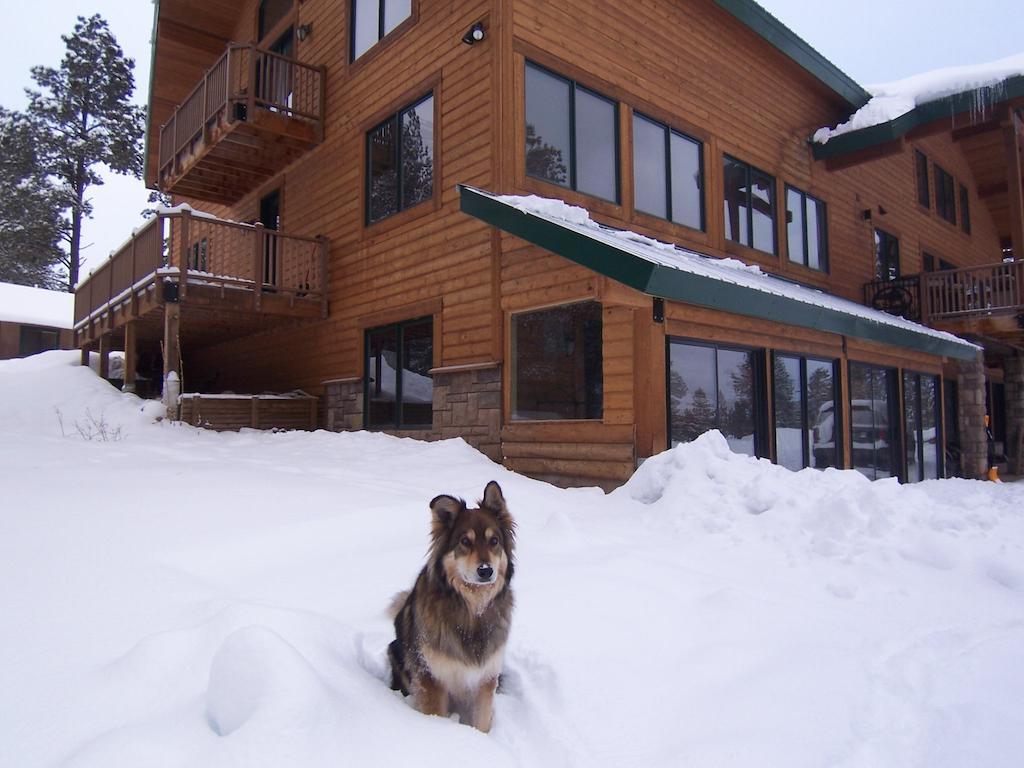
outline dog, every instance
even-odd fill
[[[499,483],[490,481],[477,508],[467,508],[465,501],[443,494],[431,500],[431,544],[426,563],[410,591],[397,594],[391,608],[396,636],[387,649],[392,673],[391,688],[411,697],[414,708],[425,714],[448,716],[458,713],[460,720],[486,733],[491,729],[494,697],[502,667],[513,607],[513,597],[510,586],[514,570],[515,524],[508,511]]]

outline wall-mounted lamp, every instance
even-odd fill
[[[485,29],[483,23],[478,21],[471,26],[469,30],[465,33],[461,39],[464,44],[472,45],[485,39]]]
[[[307,23],[296,27],[296,37],[301,42],[306,40],[311,35],[312,29],[312,23]]]
[[[866,221],[872,221],[872,209],[864,209],[862,212],[862,218]]]

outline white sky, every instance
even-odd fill
[[[976,0],[972,3],[948,0],[862,0],[858,2],[820,2],[808,0],[761,0],[763,5],[861,85],[890,81],[936,68],[986,62],[1023,51],[1021,0]],[[22,1],[0,0],[0,8],[8,8],[8,18],[19,18],[17,34],[9,34],[0,50],[0,104],[9,109],[25,108],[24,87],[30,85],[29,68],[34,65],[58,66],[64,50],[60,36],[73,30],[76,16],[99,12],[106,18],[124,51],[136,61],[137,102],[145,104],[148,86],[153,5],[147,0],[93,0],[89,5],[79,0],[38,0],[27,9]],[[107,185],[89,190],[95,210],[93,220],[86,223],[83,241],[86,270],[100,262],[138,226],[148,193],[140,182],[110,175]]]

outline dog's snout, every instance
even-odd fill
[[[494,571],[493,567],[488,563],[481,563],[477,569],[478,578],[483,582],[490,581],[493,575]]]

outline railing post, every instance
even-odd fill
[[[253,251],[253,263],[254,307],[255,311],[259,312],[261,308],[263,284],[263,253],[265,246],[264,240],[265,236],[264,232],[265,228],[262,223],[258,222],[253,227],[254,238]]]
[[[249,79],[247,91],[247,103],[246,120],[251,122],[254,118],[257,75],[257,58],[255,46],[248,46],[249,58]]]
[[[133,234],[131,241],[131,269],[129,282],[130,298],[130,315],[134,318],[138,316],[138,305],[136,292],[134,287],[136,280],[136,251],[137,235]]]
[[[329,241],[327,237],[321,235],[317,238],[320,244],[319,253],[319,268],[318,283],[320,291],[321,305],[321,315],[325,320],[328,316],[328,265]]]
[[[181,239],[179,251],[179,301],[185,298],[187,290],[187,279],[190,233],[190,227],[191,213],[187,210],[183,210],[180,217],[181,227],[180,235]]]
[[[931,306],[929,284],[929,274],[926,272],[921,274],[919,281],[919,295],[921,323],[926,325],[930,322],[931,314]]]

